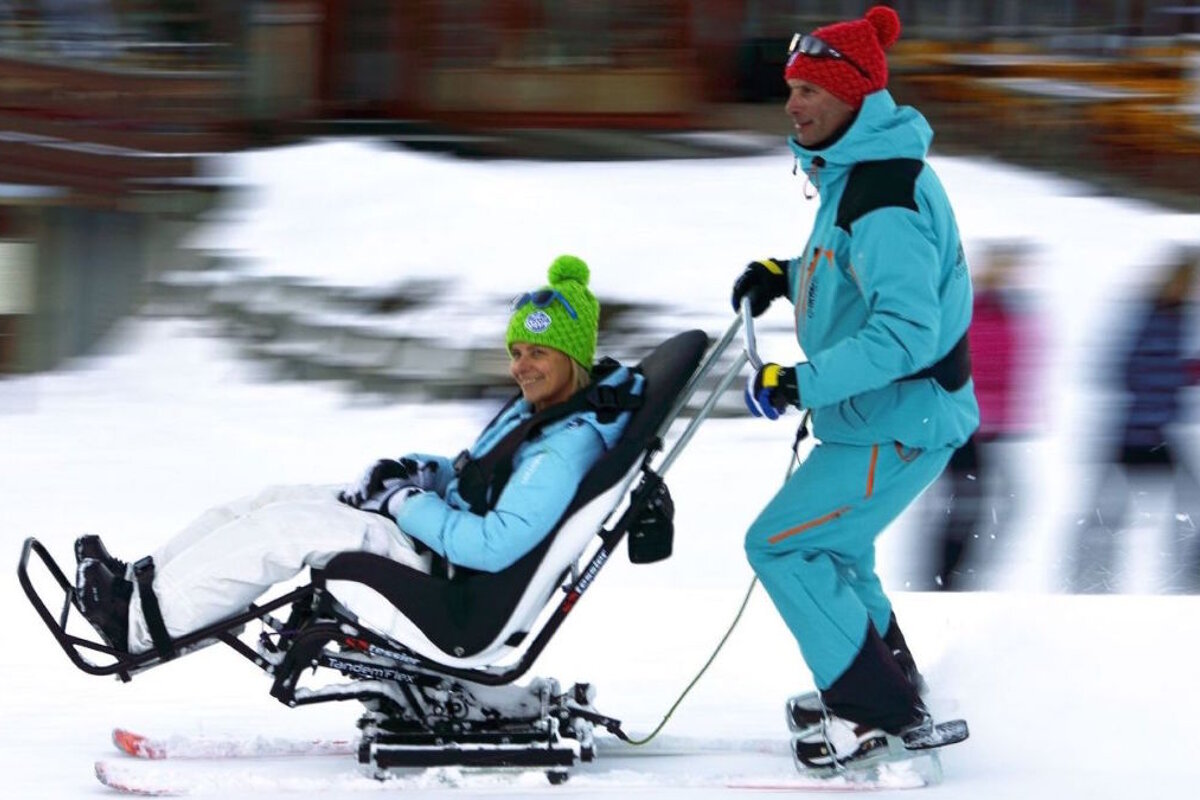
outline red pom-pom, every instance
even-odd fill
[[[884,6],[874,6],[867,11],[865,16],[874,28],[878,40],[883,49],[887,49],[898,40],[901,30],[901,24],[897,14],[892,8]]]

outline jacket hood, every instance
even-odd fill
[[[788,144],[806,174],[811,172],[816,157],[823,159],[818,165],[821,170],[845,169],[859,162],[903,158],[925,159],[933,138],[933,130],[921,113],[909,106],[897,106],[889,91],[883,89],[866,96],[855,120],[835,143],[820,149],[809,149],[800,144],[794,136],[789,136]]]
[[[611,450],[623,433],[629,416],[627,412],[616,415],[610,422],[600,422],[595,411],[585,411],[578,417],[585,423],[595,429],[605,443],[606,450]],[[597,383],[616,387],[624,385],[628,382],[632,383],[631,392],[636,395],[641,395],[644,390],[644,377],[625,366],[620,366]]]

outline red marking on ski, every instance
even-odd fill
[[[122,728],[115,728],[112,732],[112,742],[119,750],[135,758],[158,759],[167,758],[166,750],[142,735]]]

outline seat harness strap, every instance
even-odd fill
[[[534,414],[512,429],[484,454],[474,459],[468,450],[462,451],[453,462],[459,493],[468,504],[472,513],[482,516],[491,508],[511,476],[513,469],[513,459],[517,449],[546,425],[582,410],[594,410],[600,423],[610,423],[621,412],[638,408],[642,402],[642,395],[633,393],[634,382],[632,378],[618,385],[595,383],[577,392],[567,400]],[[593,375],[610,373],[620,365],[610,359],[605,359],[596,366]]]
[[[138,588],[144,618],[156,651],[163,661],[173,659],[177,654],[174,644],[166,629],[156,595],[152,587],[155,569],[152,556],[147,556],[134,563],[133,574]]]

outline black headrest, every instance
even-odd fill
[[[644,399],[640,408],[634,411],[616,446],[586,476],[569,509],[569,513],[604,491],[628,471],[642,454],[674,405],[681,391],[696,370],[708,345],[708,336],[702,330],[690,330],[676,335],[659,345],[639,363],[638,368],[645,378]]]

